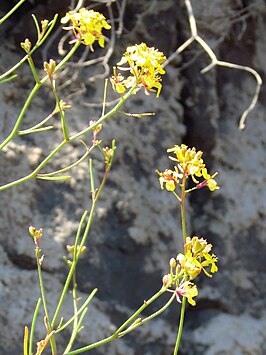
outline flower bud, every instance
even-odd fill
[[[170,268],[174,268],[176,265],[177,264],[176,259],[172,258],[171,258],[169,263],[170,267]]]
[[[29,53],[31,49],[32,44],[31,43],[29,39],[27,38],[26,37],[25,41],[20,43],[21,47],[25,50],[26,53]]]
[[[49,22],[49,21],[45,19],[46,20],[42,20],[41,23],[42,32],[45,32],[48,26]]]
[[[49,75],[47,76],[51,76],[52,75],[54,71],[56,66],[56,62],[52,59],[51,60],[50,58],[49,63],[45,61],[44,64],[44,68],[45,72]]]
[[[79,246],[78,244],[77,249],[80,255],[84,253],[86,251],[87,247],[85,246],[80,247],[80,244]],[[67,247],[66,247],[69,253],[73,255],[74,254],[75,246],[73,245],[67,245]]]
[[[167,274],[166,276],[165,274],[162,280],[163,285],[166,286],[171,284],[172,278],[170,274]]]
[[[38,244],[39,241],[42,236],[42,228],[38,229],[34,228],[36,227],[30,226],[29,228],[29,232],[30,234],[33,238],[36,244]]]

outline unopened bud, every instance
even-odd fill
[[[21,47],[25,50],[26,53],[29,53],[31,49],[32,44],[31,43],[29,39],[27,38],[26,37],[25,41],[20,43]]]
[[[45,19],[46,20],[42,20],[41,23],[42,32],[45,32],[48,26],[49,22],[49,21]]]
[[[44,69],[49,76],[51,76],[52,75],[54,71],[56,66],[56,62],[52,59],[51,60],[50,58],[49,63],[45,61],[44,64]]]
[[[174,268],[175,267],[177,263],[175,259],[173,258],[171,258],[169,263],[170,267],[170,268]]]
[[[65,101],[61,100],[60,100],[59,104],[62,111],[66,110],[71,108],[71,105],[66,103]]]
[[[105,163],[108,164],[110,163],[113,153],[113,150],[111,148],[107,147],[106,147],[102,149],[104,150],[103,151],[105,159]]]
[[[38,242],[42,236],[42,228],[38,229],[34,228],[36,227],[30,226],[29,228],[29,232],[30,234],[33,238],[36,244],[37,242],[38,244]]]
[[[80,245],[78,245],[77,249],[80,255],[84,253],[86,251],[87,247],[85,246],[80,247]],[[69,253],[73,255],[74,253],[74,249],[75,249],[74,245],[67,245],[67,249]]]
[[[165,274],[162,280],[164,286],[170,285],[172,280],[172,278],[170,274],[167,274],[166,276]]]

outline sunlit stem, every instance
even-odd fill
[[[35,81],[37,85],[38,83],[39,85],[40,81],[39,76],[38,75],[33,61],[31,56],[29,54],[28,61],[29,65]]]
[[[42,44],[47,38],[53,29],[56,23],[57,17],[58,19],[58,14],[56,14],[53,19],[49,24],[49,28],[47,29],[45,35],[40,39],[42,40],[38,41],[28,54],[27,54],[15,65],[0,76],[0,81],[1,83],[5,82],[5,78],[9,76],[11,74],[17,69],[28,59],[28,55],[32,55]],[[0,21],[0,25],[1,25],[1,21],[5,18],[2,18]],[[24,1],[26,0],[22,0]]]
[[[20,0],[7,14],[0,19],[0,25],[5,21],[20,7],[26,0]]]
[[[182,183],[181,188],[181,199],[180,203],[181,209],[181,217],[182,233],[184,244],[185,245],[186,240],[187,236],[186,223],[185,204],[186,190],[186,180],[187,178],[185,174],[184,174]],[[182,335],[184,322],[185,314],[186,301],[186,297],[182,297],[182,303],[180,315],[178,332],[174,351],[174,355],[177,355]]]
[[[88,213],[89,212],[85,211],[82,216],[79,225],[75,240],[75,249],[73,257],[73,262],[69,271],[67,278],[65,282],[64,287],[57,305],[53,319],[51,323],[51,327],[54,328],[55,324],[56,323],[61,309],[67,292],[69,287],[69,285],[72,279],[72,276],[75,270],[76,266],[76,251],[78,246],[78,242],[81,234],[84,223]]]
[[[56,88],[55,81],[52,77],[53,76],[49,76],[50,81],[52,89],[56,102],[56,109],[59,111],[61,119],[61,124],[62,130],[64,137],[64,138],[67,142],[69,139],[65,117],[65,113],[61,106],[59,98],[57,92]]]
[[[9,135],[0,146],[0,150],[1,150],[16,136],[23,118],[33,98],[42,85],[48,80],[49,76],[47,75],[38,83],[36,83],[34,87],[30,93],[24,105],[16,122],[10,134]],[[81,42],[77,42],[70,51],[55,68],[54,73],[56,73],[71,57],[76,51],[78,48]]]
[[[24,328],[24,347],[23,345],[24,353],[23,351],[24,355],[28,355],[28,328],[26,325]]]
[[[54,109],[53,112],[40,122],[32,127],[24,130],[19,131],[18,133],[19,135],[28,134],[33,132],[37,130],[47,122],[55,115],[59,112],[58,111],[57,109]],[[48,127],[52,127],[54,126],[50,126]],[[47,128],[46,126],[45,128]]]
[[[181,199],[180,203],[181,209],[181,218],[182,232],[184,244],[185,244],[187,236],[186,223],[185,203],[186,191],[185,187],[186,185],[186,180],[187,178],[184,174],[181,190]]]
[[[99,341],[89,345],[82,348],[77,349],[63,354],[66,355],[74,355],[83,353],[86,351],[97,348],[105,344],[115,340],[119,337],[119,333],[123,335],[122,331],[127,328],[130,329],[130,325],[139,315],[139,314],[159,297],[164,293],[166,292],[168,288],[166,287],[162,287],[159,291],[148,300],[144,302],[142,306],[124,323],[110,336]],[[172,296],[169,302],[171,303],[173,300]]]
[[[77,290],[76,273],[74,272],[72,276],[73,290],[72,288],[73,306],[74,312],[73,327],[69,342],[65,350],[65,352],[66,352],[70,351],[73,345],[75,339],[78,332],[78,324],[79,320],[77,315],[78,309]]]
[[[174,351],[174,355],[177,355],[178,353],[179,348],[181,340],[183,329],[184,320],[185,316],[185,310],[187,297],[183,297],[182,300],[182,305],[180,315],[179,325],[177,337]]]
[[[36,251],[36,258],[38,273],[40,287],[41,293],[41,297],[45,315],[47,322],[49,334],[52,330],[49,315],[47,304],[46,296],[43,282],[41,266],[41,262],[40,251],[41,251],[38,245],[36,247],[35,253]],[[56,355],[57,353],[55,340],[53,334],[50,338],[50,343],[52,351],[52,355]]]
[[[28,354],[31,355],[32,355],[33,351],[32,350],[34,338],[35,327],[37,319],[37,318],[41,304],[41,298],[39,298],[37,302],[35,310],[33,316],[31,327],[29,341],[29,349]]]
[[[76,317],[84,311],[95,295],[98,290],[95,288],[88,297],[84,303],[80,308],[75,315],[70,318],[65,324],[61,325],[56,329],[55,333],[59,333],[60,332],[66,328],[73,322],[75,317]]]
[[[174,300],[176,296],[173,294],[166,304],[157,311],[155,312],[151,315],[142,320],[143,319],[139,319],[139,322],[138,320],[130,326],[124,331],[119,333],[119,338],[134,330],[138,327],[144,324],[152,319],[156,317],[166,310],[171,304]]]

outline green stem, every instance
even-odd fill
[[[58,328],[55,332],[56,333],[58,333],[65,329],[69,325],[73,322],[74,318],[78,316],[78,315],[82,313],[87,306],[95,295],[98,290],[96,287],[91,293],[87,299],[77,312],[77,314],[73,316],[64,324],[59,327]]]
[[[182,232],[184,244],[185,244],[187,236],[186,223],[185,203],[186,190],[185,189],[186,180],[186,176],[184,176],[182,185],[181,202],[181,216]]]
[[[31,55],[39,48],[49,35],[50,33],[53,29],[56,23],[56,22],[58,15],[56,14],[53,19],[50,23],[49,26],[50,26],[43,37],[42,37],[40,41],[38,41],[28,54],[23,57],[20,61],[7,71],[3,74],[0,77],[0,82],[2,83],[6,81],[3,81],[3,79],[12,73],[18,68],[28,59],[28,55]],[[1,25],[1,21],[0,19],[0,23]]]
[[[43,282],[41,266],[40,249],[37,245],[36,247],[36,257],[38,273],[40,287],[41,293],[41,297],[45,315],[46,317],[48,328],[48,333],[49,335],[52,330],[49,315],[46,299],[45,291]],[[52,335],[50,339],[51,348],[52,350],[52,354],[55,355],[57,354],[56,345],[54,337],[54,335]]]
[[[156,317],[162,313],[168,308],[175,298],[176,297],[174,293],[169,300],[164,306],[154,313],[148,317],[142,320],[140,318],[140,321],[130,326],[124,331],[119,333],[119,338],[125,335],[134,330],[140,326],[144,324],[152,319]]]
[[[41,303],[41,298],[39,298],[36,306],[32,321],[30,333],[29,342],[29,347],[28,354],[31,355],[32,355],[32,351],[34,336],[35,327]]]
[[[90,184],[91,188],[92,200],[96,199],[95,198],[96,191],[95,188],[95,182],[93,166],[93,160],[91,159],[89,159],[89,163],[90,179]]]
[[[97,198],[95,198],[92,202],[92,203],[88,220],[79,248],[77,244],[79,239],[80,231],[78,231],[77,236],[75,243],[75,247],[74,251],[73,260],[71,267],[66,280],[62,293],[55,312],[51,325],[52,329],[54,328],[66,295],[70,283],[72,278],[72,276],[75,270],[78,259],[80,254],[79,254],[86,241],[88,235],[92,224],[94,213],[96,206],[97,201],[101,190],[99,190],[97,194]],[[84,220],[86,215],[84,214],[80,223],[80,227],[81,226]]]
[[[80,233],[76,234],[79,236],[76,238],[75,245],[75,249],[73,258],[73,262],[69,271],[63,290],[59,301],[51,324],[52,328],[54,328],[56,322],[63,303],[72,278],[72,276],[76,268],[76,265],[80,254],[79,254],[86,241],[87,238],[92,224],[94,213],[98,199],[102,191],[102,189],[104,184],[102,181],[101,187],[98,191],[96,197],[93,199],[87,224],[79,247],[78,249],[78,245],[77,245]],[[105,182],[107,176],[105,173],[103,180]],[[85,218],[85,214],[84,213],[82,220],[83,222]]]
[[[9,135],[0,146],[0,150],[2,150],[16,135],[26,111],[28,108],[33,98],[42,85],[50,78],[47,74],[38,84],[37,82],[28,97],[14,126],[14,127]],[[71,57],[75,52],[79,46],[81,42],[76,42],[76,43],[70,51],[55,68],[54,73],[56,73]]]
[[[67,132],[67,127],[65,119],[65,114],[61,107],[59,98],[57,92],[55,84],[55,79],[54,81],[52,77],[50,77],[49,76],[52,89],[56,102],[56,109],[59,111],[61,119],[61,124],[62,130],[64,137],[64,139],[68,141],[69,139],[68,130]]]
[[[119,327],[115,333],[116,334],[118,335],[120,333],[132,323],[137,316],[146,308],[152,303],[159,297],[164,293],[167,291],[168,287],[162,287],[158,292],[147,301],[146,300],[140,308],[125,322]]]
[[[90,153],[91,153],[92,149],[90,149],[78,160],[74,163],[64,168],[50,173],[40,174],[36,175],[39,177],[50,177],[58,174],[63,173],[69,170],[78,165],[84,160],[85,160]]]
[[[164,293],[166,292],[168,288],[166,287],[162,287],[158,292],[147,301],[145,301],[143,305],[125,322],[117,329],[115,333],[114,333],[110,336],[99,341],[89,345],[64,354],[65,355],[74,355],[79,354],[84,352],[101,346],[112,341],[117,339],[119,337],[119,333],[121,333],[123,329],[127,328],[142,311],[146,308],[159,297]]]
[[[0,187],[0,191],[2,191],[19,184],[21,183],[29,180],[36,177],[37,174],[49,161],[58,151],[62,149],[67,142],[68,141],[64,141],[58,146],[44,159],[42,163],[40,163],[36,169],[33,172],[26,176],[8,184],[4,185]]]
[[[89,233],[92,223],[97,202],[99,197],[101,193],[110,170],[111,165],[112,161],[111,161],[108,167],[105,172],[101,185],[97,192],[96,196],[92,199],[92,203],[89,216],[85,230],[79,248],[78,245],[78,241],[80,234],[80,229],[78,231],[77,236],[75,242],[75,246],[74,250],[73,261],[67,278],[60,298],[51,324],[52,328],[54,328],[56,322],[60,311],[62,306],[74,272],[76,267],[77,262],[80,255],[81,250],[85,243]],[[80,228],[84,220],[86,215],[84,214],[80,223]],[[112,144],[113,154],[115,149],[114,144],[114,140]]]
[[[34,87],[28,97],[24,105],[16,122],[14,126],[14,127],[9,135],[0,145],[0,150],[2,150],[16,135],[22,120],[28,107],[32,100],[35,95],[41,86],[41,83],[36,83]]]
[[[58,113],[58,110],[56,109],[54,109],[53,112],[40,122],[32,127],[28,128],[29,129],[22,130],[18,132],[19,135],[28,134],[32,132],[36,131],[47,122],[54,116]],[[49,126],[52,127],[54,126]],[[47,128],[46,126],[45,128]]]
[[[20,0],[7,14],[0,19],[0,25],[5,21],[20,7],[26,0]]]
[[[89,131],[94,129],[101,123],[114,114],[118,112],[119,109],[123,104],[132,94],[136,89],[136,86],[134,86],[125,94],[127,95],[123,96],[120,100],[109,112],[102,116],[92,125],[79,132],[71,137],[70,136],[70,141],[74,140],[79,137],[83,135]]]
[[[58,302],[56,310],[52,321],[51,324],[52,329],[54,329],[55,325],[56,322],[60,312],[62,306],[64,301],[65,296],[68,290],[70,282],[71,282],[73,273],[74,273],[76,267],[75,256],[75,252],[74,255],[73,261],[63,288],[60,298],[59,302]],[[85,211],[80,221],[78,230],[76,235],[75,248],[76,250],[77,245],[82,229],[85,219],[88,213],[89,212]]]
[[[186,180],[187,178],[185,174],[184,174],[182,183],[181,188],[181,199],[180,203],[181,209],[181,218],[182,232],[184,247],[185,245],[187,236],[186,223],[185,203],[186,191]],[[180,315],[178,331],[174,352],[174,355],[177,355],[178,353],[179,348],[183,330],[184,321],[185,313],[186,301],[186,297],[182,297],[182,305]]]
[[[69,342],[65,350],[65,352],[66,352],[70,351],[72,347],[78,332],[78,325],[79,321],[77,313],[78,312],[77,297],[77,292],[76,273],[74,272],[72,276],[72,281],[73,285],[72,292],[73,302],[74,316],[73,323],[73,327]]]
[[[72,276],[75,270],[78,259],[80,255],[81,250],[85,243],[91,227],[97,202],[99,197],[101,193],[107,177],[109,172],[109,171],[110,170],[106,171],[100,187],[94,199],[92,199],[92,203],[88,220],[79,248],[78,247],[78,241],[80,233],[79,231],[78,231],[75,243],[74,255],[73,256],[73,261],[67,278],[57,307],[51,324],[52,328],[54,328],[56,322],[63,303],[72,278]],[[81,223],[83,222],[85,218],[85,214],[84,213]]]
[[[179,347],[182,335],[183,329],[184,320],[185,314],[186,301],[186,297],[183,297],[182,300],[182,304],[179,323],[178,333],[175,346],[174,353],[172,354],[177,355],[178,353]]]
[[[33,61],[31,56],[29,54],[28,61],[29,65],[33,76],[37,85],[38,83],[39,85],[40,81],[39,76],[38,75]]]
[[[73,141],[79,137],[87,132],[96,128],[98,124],[102,122],[117,112],[119,108],[131,95],[135,88],[136,87],[132,87],[129,91],[124,97],[122,97],[118,104],[106,114],[102,117],[93,125],[81,131],[75,135],[69,138],[69,142],[65,140],[58,145],[43,161],[33,172],[26,176],[22,178],[7,184],[0,187],[0,191],[2,191],[29,180],[36,177],[36,175],[48,162],[55,154],[63,148],[66,143]],[[9,137],[0,145],[0,150],[11,140],[12,140],[15,135],[18,128],[20,122],[17,121],[16,126],[13,130]]]
[[[94,212],[96,207],[97,199],[95,198],[92,203],[90,212],[87,224],[82,238],[79,247],[78,247],[75,248],[75,252],[73,262],[73,264],[76,263],[80,255],[79,253],[80,253],[87,239],[92,223],[94,215]]]
[[[45,126],[47,127],[40,128],[33,130],[26,130],[20,131],[19,130],[18,135],[22,135],[31,134],[42,132],[50,130],[54,128],[54,126]]]

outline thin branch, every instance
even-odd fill
[[[190,38],[185,41],[164,63],[164,67],[170,63],[174,58],[189,46],[195,41],[199,44],[211,59],[211,63],[205,68],[200,72],[203,74],[207,72],[216,66],[221,66],[226,67],[232,69],[242,70],[248,72],[253,75],[257,83],[254,95],[248,107],[242,114],[240,118],[239,125],[239,129],[242,130],[245,128],[245,122],[248,115],[254,108],[257,103],[262,84],[262,79],[258,72],[248,66],[244,66],[236,64],[229,62],[219,60],[211,48],[202,37],[198,35],[197,29],[197,25],[190,0],[184,0],[187,10],[190,29],[191,34]]]

